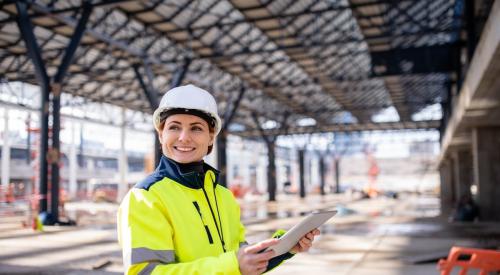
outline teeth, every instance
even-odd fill
[[[177,150],[185,152],[191,151],[194,149],[191,147],[176,147]]]

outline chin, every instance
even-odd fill
[[[201,160],[202,159],[200,159],[193,157],[177,156],[173,158],[176,162],[180,163],[184,163],[184,164],[188,163],[197,162]]]

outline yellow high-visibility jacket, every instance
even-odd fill
[[[151,175],[131,189],[121,203],[118,213],[118,238],[123,251],[125,274],[240,274],[236,253],[241,245],[246,245],[244,227],[241,223],[239,206],[229,190],[217,184],[218,171],[204,163],[204,175],[196,172],[182,173],[175,162],[163,156],[158,167]],[[290,258],[292,254],[288,253],[270,260],[268,270],[273,268],[286,259]]]

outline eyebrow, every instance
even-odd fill
[[[204,126],[203,123],[199,122],[194,122],[189,124],[192,126],[195,125],[200,125]],[[171,121],[168,123],[166,124],[171,124],[173,123],[182,125],[182,123],[178,121]]]

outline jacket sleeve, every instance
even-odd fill
[[[118,234],[119,242],[122,248],[125,274],[236,274],[240,274],[239,267],[235,251],[230,251],[222,254],[216,257],[209,257],[201,258],[191,262],[179,263],[176,261],[172,227],[168,219],[163,204],[150,191],[134,188],[127,195],[122,202],[118,212]]]
[[[268,272],[272,270],[283,263],[284,261],[289,259],[293,257],[294,255],[293,253],[289,252],[288,252],[270,259],[269,261],[265,272]],[[283,236],[286,232],[285,230],[279,229],[272,235],[272,238],[279,238]]]

